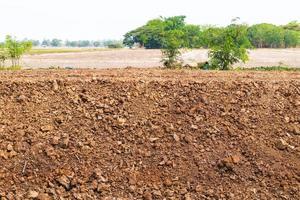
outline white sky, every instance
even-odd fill
[[[242,22],[246,22],[250,24],[265,22],[277,24],[284,24],[294,20],[300,20],[300,0],[146,0],[61,0],[0,0],[0,41],[8,34],[17,36],[20,40],[26,37],[32,39],[55,38],[76,40],[79,39],[89,39],[93,40],[104,39],[121,39],[126,32],[142,25],[149,20],[161,16],[187,15],[187,23],[203,24],[227,25],[235,17],[240,17]]]

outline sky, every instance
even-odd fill
[[[0,41],[8,34],[15,36],[19,39],[27,38],[32,39],[56,38],[73,40],[86,39],[92,40],[111,39],[121,39],[125,33],[144,24],[149,20],[161,16],[166,16],[185,15],[187,23],[198,24],[211,24],[223,26],[229,24],[232,18],[240,17],[240,21],[252,24],[263,22],[277,24],[285,24],[293,20],[300,20],[300,0],[194,0],[101,0],[0,0]]]

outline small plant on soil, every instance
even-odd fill
[[[4,49],[4,52],[6,52],[7,56],[11,61],[12,65],[12,68],[18,68],[19,65],[20,67],[19,61],[22,55],[30,50],[32,46],[32,43],[29,41],[18,41],[10,36],[7,36],[5,41],[3,49]]]
[[[6,60],[7,60],[8,56],[6,49],[4,48],[4,44],[0,44],[0,68],[3,68]]]
[[[212,41],[210,45],[211,50],[209,52],[209,56],[210,60],[209,63],[210,69],[229,70],[231,66],[235,63],[240,62],[244,62],[248,60],[248,55],[247,48],[250,48],[251,46],[250,42],[247,37],[247,26],[240,24],[234,23],[237,21],[233,19],[233,23],[227,27],[218,35],[216,40]]]

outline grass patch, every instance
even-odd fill
[[[21,66],[17,66],[3,67],[4,66],[0,67],[0,71],[7,70],[13,71],[20,70],[23,68]]]
[[[280,66],[262,67],[264,66],[260,67],[246,68],[239,67],[234,69],[234,70],[239,71],[300,71],[300,67],[298,68],[293,67],[281,66]]]

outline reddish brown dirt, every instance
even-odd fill
[[[124,69],[125,70],[38,71],[0,72],[0,199],[121,199],[261,199],[300,199],[300,73],[286,72],[207,72]]]

